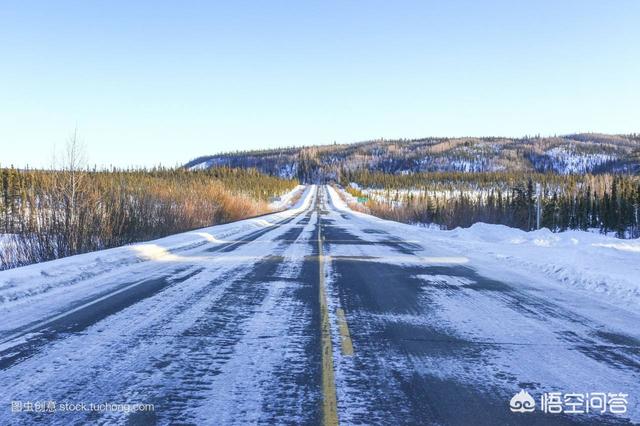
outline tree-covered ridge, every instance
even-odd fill
[[[635,134],[625,135],[576,134],[556,137],[535,137],[512,138],[489,137],[441,138],[378,140],[349,144],[336,144],[313,147],[288,148],[267,150],[231,152],[217,155],[201,157],[186,164],[185,168],[207,168],[223,166],[240,167],[254,167],[267,174],[291,177],[295,176],[304,181],[311,181],[318,178],[338,179],[341,172],[362,169],[391,173],[442,172],[450,171],[483,172],[505,171],[554,172],[562,174],[603,173],[611,172],[636,173],[640,171],[640,136]]]
[[[164,236],[176,233],[269,212],[267,200],[294,188],[298,181],[280,179],[262,174],[254,170],[222,168],[208,171],[189,172],[181,169],[87,171],[80,169],[67,169],[59,171],[0,169],[0,234],[10,235],[11,241],[0,253],[0,268],[42,261]]]

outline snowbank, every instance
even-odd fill
[[[570,231],[554,233],[547,229],[528,232],[500,225],[478,223],[467,229],[458,228],[451,231],[439,231],[444,235],[463,245],[474,244],[475,250],[483,250],[487,253],[492,253],[494,258],[518,265],[532,271],[540,271],[559,282],[588,291],[600,297],[610,298],[614,301],[632,305],[640,306],[640,239],[624,240],[583,231]]]
[[[271,202],[270,202],[269,206],[273,211],[282,210],[291,207],[291,205],[297,196],[301,194],[305,187],[304,185],[297,185],[295,188],[279,197]]]

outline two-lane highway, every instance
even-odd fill
[[[516,272],[484,277],[473,263],[449,247],[432,245],[426,233],[408,226],[403,228],[344,208],[333,188],[309,187],[299,213],[239,239],[200,245],[131,267],[137,280],[119,283],[113,290],[4,333],[0,338],[0,424],[267,424],[524,424],[621,423],[637,414],[640,391],[640,339],[626,330],[615,329],[583,310],[568,293],[543,294]],[[510,412],[509,399],[522,388],[538,398],[541,392],[629,392],[629,414],[578,415]],[[91,404],[153,404],[153,410],[89,409]],[[29,402],[54,402],[51,412],[19,409]],[[61,411],[65,404],[86,404],[73,412]],[[622,310],[611,315],[630,315]]]

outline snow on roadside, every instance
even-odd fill
[[[606,300],[612,303],[625,305],[630,308],[640,307],[640,239],[622,240],[613,237],[582,231],[570,231],[554,233],[547,229],[528,232],[501,225],[478,223],[468,228],[457,228],[449,231],[422,227],[385,220],[350,210],[334,188],[329,188],[332,202],[338,210],[348,211],[353,215],[384,223],[385,227],[392,227],[400,234],[411,235],[412,239],[423,240],[426,246],[439,243],[444,247],[469,258],[474,264],[493,269],[517,269],[534,274],[542,273],[549,283],[584,291],[588,296]]]
[[[297,185],[295,188],[276,198],[268,204],[270,208],[275,211],[284,209],[290,207],[293,202],[297,196],[301,194],[305,187],[304,185]]]
[[[12,244],[12,238],[13,238],[15,234],[0,234],[0,251]]]
[[[467,229],[458,228],[451,231],[440,231],[445,235],[462,245],[469,247],[473,244],[475,250],[512,265],[516,264],[530,271],[542,272],[548,277],[560,282],[589,292],[595,296],[607,298],[614,302],[620,302],[633,306],[640,306],[640,239],[630,240],[620,240],[615,238],[583,231],[569,231],[554,233],[547,229],[528,232],[500,225],[478,223]]]
[[[0,251],[4,250],[5,247],[9,244],[9,240],[10,238],[9,234],[0,234]]]

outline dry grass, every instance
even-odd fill
[[[65,172],[14,172],[10,180],[15,188],[8,198],[12,203],[0,203],[0,232],[13,235],[0,251],[0,269],[4,269],[116,246],[163,237],[172,234],[238,220],[271,212],[265,199],[271,190],[265,188],[271,183],[273,190],[283,190],[265,176],[263,186],[258,176],[237,171],[227,179],[232,182],[232,190],[221,177],[204,174],[175,172],[147,173],[143,172],[83,173],[73,191],[69,191],[69,174]],[[296,182],[286,183],[293,186]]]

